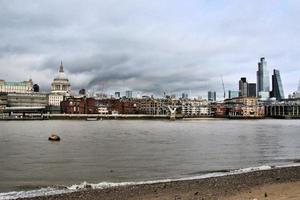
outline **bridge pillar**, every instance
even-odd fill
[[[170,118],[171,120],[175,120],[176,118],[176,112],[177,108],[175,107],[176,108],[171,108],[169,105],[168,108],[170,112]]]
[[[270,116],[273,116],[273,106],[271,104],[270,109]]]
[[[295,114],[295,108],[293,104],[292,106],[292,116],[296,115]]]

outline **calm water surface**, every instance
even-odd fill
[[[123,121],[118,121],[5,121],[0,121],[0,192],[19,190],[26,190],[53,185],[68,185],[77,184],[85,181],[95,183],[106,181],[113,182],[135,181],[185,177],[197,175],[215,170],[243,168],[253,166],[291,163],[295,160],[300,159],[300,120],[253,120],[241,121],[219,120],[181,121],[161,121],[141,120]],[[48,136],[53,132],[59,134],[63,140],[58,143],[48,142]]]

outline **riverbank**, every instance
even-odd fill
[[[299,190],[300,182],[300,167],[287,167],[285,168],[276,168],[268,170],[256,171],[245,173],[202,179],[192,180],[176,181],[164,183],[147,184],[130,186],[122,186],[104,189],[89,189],[71,193],[49,196],[30,198],[26,198],[26,200],[66,200],[70,199],[99,200],[127,199],[134,200],[143,199],[147,200],[162,199],[189,199],[193,200],[200,199],[210,200],[215,199],[227,200],[244,199],[300,199],[300,194]]]

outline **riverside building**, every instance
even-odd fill
[[[0,80],[0,92],[7,93],[29,93],[33,92],[33,83],[31,79],[29,81],[15,82],[7,82],[3,80]]]

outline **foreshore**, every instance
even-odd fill
[[[139,185],[129,186],[122,186],[104,189],[88,189],[71,193],[57,195],[29,198],[24,198],[27,200],[68,200],[72,199],[87,200],[119,200],[123,199],[138,200],[142,199],[149,200],[165,200],[169,199],[176,200],[214,200],[218,199],[223,200],[262,199],[282,200],[287,199],[300,199],[300,166],[295,167],[275,168],[270,170],[254,171],[246,173],[209,178],[192,180],[176,181],[164,183],[159,183]]]

